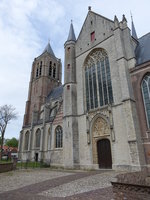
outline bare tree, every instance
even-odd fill
[[[10,121],[17,118],[17,113],[15,112],[15,108],[11,105],[2,105],[4,106],[0,106],[0,128],[1,144],[1,150],[0,148],[1,154],[1,158],[2,156],[2,152],[3,148],[4,138],[5,131],[7,126]]]

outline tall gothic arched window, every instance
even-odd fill
[[[147,74],[143,79],[141,85],[142,92],[144,104],[146,116],[148,129],[149,127],[150,129],[150,74]]]
[[[37,63],[36,75],[36,79],[39,75],[39,63]]]
[[[23,134],[21,130],[19,142],[19,151],[22,151],[23,138]]]
[[[50,127],[48,130],[47,145],[47,149],[50,149],[51,145],[51,136]]]
[[[63,144],[62,145],[63,137],[63,131],[61,126],[57,126],[55,132],[56,140],[55,147],[58,148],[62,148]]]
[[[39,128],[36,132],[35,137],[35,146],[36,148],[40,148],[40,144],[41,134],[41,130]]]
[[[43,75],[42,74],[42,60],[40,63],[39,76]]]
[[[56,64],[54,62],[53,73],[53,78],[56,78]]]
[[[28,130],[25,134],[25,141],[24,150],[28,150],[29,138],[29,132]]]
[[[96,50],[90,53],[85,61],[85,65],[84,63],[85,69],[85,77],[86,97],[86,106],[87,110],[93,109],[99,107],[101,107],[108,104],[112,104],[113,102],[113,96],[111,80],[110,69],[108,56],[106,52],[102,49],[96,49]]]
[[[53,75],[52,74],[52,62],[50,60],[49,67],[49,76]]]

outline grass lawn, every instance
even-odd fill
[[[0,160],[0,164],[11,163],[13,162],[10,160]]]
[[[36,162],[19,162],[18,164],[17,162],[17,167],[20,168],[37,168],[44,167],[43,164],[44,163]]]

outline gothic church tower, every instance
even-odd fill
[[[67,167],[78,167],[79,163],[79,155],[78,132],[77,111],[77,102],[76,79],[76,70],[75,53],[75,49],[76,39],[72,22],[71,22],[69,34],[67,41],[65,43],[65,57],[64,76],[64,86],[63,107],[63,114],[64,116],[63,121],[63,125],[64,131],[63,129],[64,135],[63,143],[64,149],[64,166]]]
[[[24,118],[24,122],[23,126],[31,125],[33,123],[37,123],[38,121],[39,114],[41,107],[42,104],[44,104],[47,96],[53,88],[59,86],[61,83],[62,67],[60,59],[56,58],[54,53],[51,47],[49,41],[43,52],[39,57],[35,58],[33,63],[32,66],[31,76],[30,80],[29,87],[28,99],[26,103],[26,108]]]

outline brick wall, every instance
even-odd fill
[[[13,170],[13,163],[2,163],[4,164],[0,164],[0,173],[9,171]]]
[[[62,104],[54,120],[53,125],[55,125],[62,124],[63,120],[63,106]]]
[[[116,180],[112,181],[114,200],[134,200],[132,199],[139,200],[145,200],[150,199],[150,182],[146,182],[148,175],[146,172],[137,172],[133,173],[127,173],[121,174],[116,176]]]
[[[150,131],[148,128],[147,123],[145,110],[144,105],[141,88],[141,83],[143,79],[144,76],[148,73],[150,73],[150,62],[147,62],[130,70],[131,77],[134,94],[134,95],[136,102],[137,113],[138,115],[140,128],[141,132],[141,136],[144,148],[145,156],[146,161],[147,165],[150,164]]]
[[[150,199],[150,186],[137,185],[122,183],[112,183],[113,187],[114,200],[135,200],[133,199],[138,200],[146,200]]]

